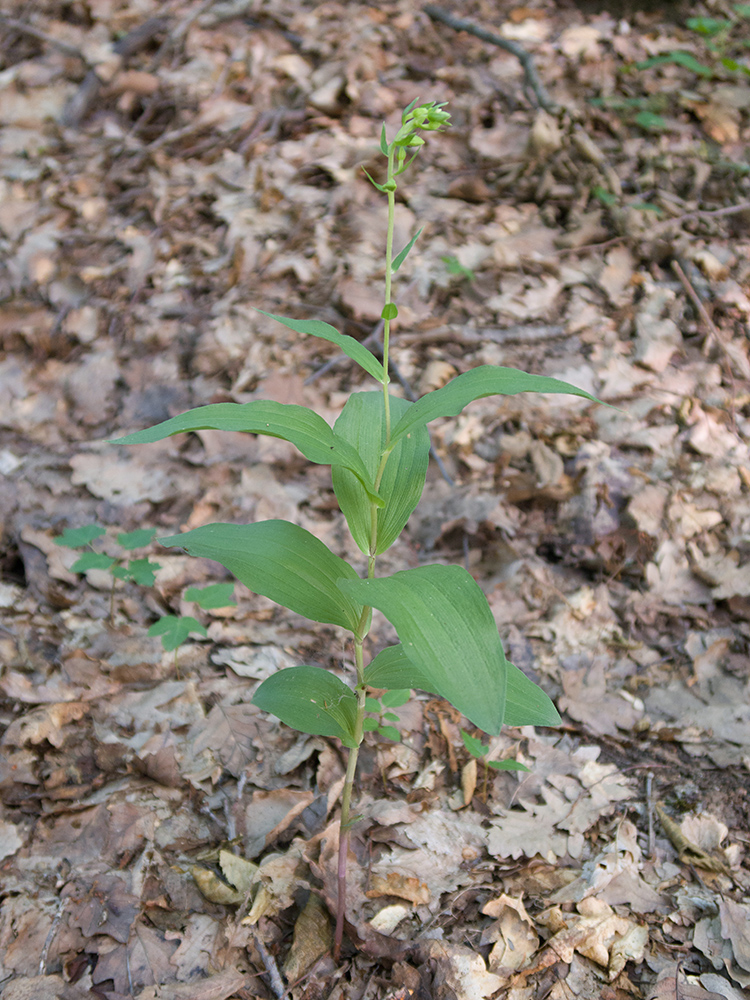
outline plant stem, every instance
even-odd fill
[[[347,864],[351,818],[351,802],[360,746],[363,738],[364,728],[366,690],[364,680],[363,637],[355,636],[355,661],[357,673],[357,710],[355,726],[355,734],[356,746],[349,749],[349,753],[342,800],[339,841],[337,880],[337,908],[333,955],[334,961],[339,962],[343,936],[346,901]]]
[[[357,679],[357,708],[354,737],[356,745],[349,750],[341,810],[337,878],[337,907],[333,954],[334,960],[339,962],[343,937],[346,902],[347,864],[351,821],[351,802],[359,752],[364,733],[366,689],[364,677],[363,644],[372,608],[364,607],[357,631],[354,636]],[[385,273],[385,306],[391,304],[393,241],[395,221],[395,145],[389,148],[386,188],[388,203]],[[388,369],[390,328],[390,319],[384,317],[383,340],[383,363],[385,374],[383,389],[385,424],[385,442],[375,480],[375,489],[379,488],[390,451],[391,424]],[[377,544],[377,506],[371,503],[370,508],[371,522],[370,543],[368,561],[368,579],[374,578]]]
[[[395,217],[395,197],[396,185],[394,173],[394,167],[395,147],[389,147],[386,185],[388,202],[388,212],[386,246],[385,279],[385,306],[391,304],[393,241]],[[390,441],[391,426],[388,387],[389,382],[388,371],[390,326],[390,320],[384,317],[383,342],[383,363],[385,374],[385,379],[383,385],[386,432],[386,449]]]

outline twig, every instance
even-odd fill
[[[524,72],[525,82],[535,95],[540,106],[545,110],[551,113],[557,113],[558,107],[549,96],[538,74],[532,55],[516,42],[501,37],[465,19],[456,17],[442,8],[432,4],[427,4],[424,8],[425,13],[434,20],[442,22],[457,31],[465,31],[484,41],[501,48],[515,56],[521,64]]]
[[[38,970],[38,976],[47,976],[47,966],[49,950],[52,943],[59,929],[68,900],[67,897],[60,899],[58,904],[57,909],[41,952]]]
[[[652,796],[653,776],[653,772],[648,772],[646,778],[646,801],[648,817],[648,857],[653,860],[655,856],[655,834],[653,818],[653,801]]]
[[[718,330],[708,312],[678,260],[672,259],[671,266],[678,277],[686,293],[690,299],[707,330],[707,334],[703,346],[703,355],[707,355],[710,348],[711,337],[715,340],[719,346],[724,347]]]
[[[702,350],[703,356],[708,356],[712,340],[716,343],[724,357],[731,390],[731,398],[730,415],[734,432],[739,436],[736,420],[735,401],[737,395],[734,375],[732,367],[733,361],[742,369],[742,365],[737,358],[733,358],[719,331],[678,260],[673,259],[671,263],[672,268],[678,277],[707,331]],[[743,361],[747,364],[745,356],[741,355]],[[742,374],[746,376],[747,372],[743,370]]]
[[[268,984],[277,1000],[281,1000],[288,996],[288,992],[284,985],[275,960],[264,944],[257,927],[252,926],[251,931],[255,945],[265,965],[266,972],[265,974],[268,980]]]
[[[587,244],[577,247],[562,248],[553,252],[553,256],[561,256],[605,249],[639,237],[650,238],[674,226],[693,219],[706,219],[724,217],[742,213],[746,211],[750,212],[750,202],[739,203],[739,204],[711,210],[695,210],[655,224],[647,232],[640,234],[628,234],[615,237],[602,242]]]
[[[84,54],[76,47],[52,36],[22,21],[0,13],[0,26],[5,27],[34,38],[52,47],[56,48],[64,54],[81,60],[86,66],[90,65]]]
[[[86,75],[75,94],[70,98],[63,111],[61,118],[63,126],[77,127],[89,113],[97,99],[102,88],[103,83],[94,67]],[[169,19],[162,17],[153,17],[135,28],[114,44],[113,49],[116,54],[121,57],[123,63],[130,57],[146,46],[153,38],[169,26]]]

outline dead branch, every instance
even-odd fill
[[[549,96],[538,74],[532,55],[516,42],[501,37],[467,20],[455,16],[442,8],[432,4],[427,4],[424,8],[425,13],[432,19],[443,23],[457,31],[465,31],[484,41],[501,48],[515,56],[521,64],[524,72],[525,83],[533,92],[540,106],[550,113],[558,112],[558,107]]]
[[[68,102],[62,114],[62,124],[71,127],[77,127],[91,110],[98,97],[104,82],[94,68],[89,70],[78,89]],[[170,21],[162,16],[149,19],[134,29],[114,44],[113,50],[121,59],[123,64],[129,58],[143,48],[155,37],[168,27]]]

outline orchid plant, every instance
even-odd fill
[[[347,861],[357,757],[366,731],[380,725],[368,717],[368,690],[391,692],[418,689],[444,697],[480,730],[495,736],[503,725],[555,725],[560,719],[550,698],[506,658],[495,621],[484,593],[466,569],[457,565],[425,565],[378,577],[378,559],[400,536],[423,491],[430,452],[429,422],[458,414],[471,402],[483,397],[524,392],[569,393],[598,402],[585,391],[563,381],[489,364],[462,373],[445,385],[412,403],[390,392],[389,357],[392,330],[399,313],[392,295],[393,278],[418,239],[419,231],[400,252],[393,254],[394,218],[398,180],[418,156],[428,134],[450,125],[444,104],[414,102],[403,112],[401,126],[389,142],[384,124],[379,145],[386,162],[384,183],[368,178],[387,200],[382,360],[355,339],[318,320],[301,320],[263,313],[290,330],[332,342],[377,383],[377,390],[351,393],[333,427],[309,407],[263,400],[205,405],[114,442],[129,445],[154,442],[174,434],[212,429],[270,435],[293,443],[310,462],[331,466],[333,490],[354,540],[364,557],[361,573],[303,527],[285,520],[208,524],[159,542],[219,562],[248,588],[313,621],[338,626],[348,634],[354,656],[350,684],[322,666],[300,665],[282,669],[259,684],[252,702],[301,732],[338,739],[349,752],[341,804],[335,956],[340,954],[344,930]],[[365,648],[374,607],[380,610],[396,629],[400,642],[384,649],[368,661]]]

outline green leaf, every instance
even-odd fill
[[[106,533],[104,528],[96,524],[92,524],[75,529],[67,528],[62,535],[55,537],[53,540],[55,545],[72,548],[77,548],[89,545],[92,541]]]
[[[206,628],[194,618],[189,616],[176,616],[168,615],[161,618],[148,629],[148,635],[152,637],[161,636],[163,648],[167,651],[172,651],[179,647],[188,637],[191,632],[199,633],[205,637],[207,633]]]
[[[475,280],[475,274],[471,269],[461,264],[457,257],[450,255],[441,257],[441,261],[444,263],[449,274],[460,276],[465,279],[471,281]]]
[[[392,261],[391,268],[392,273],[396,273],[403,263],[419,237],[424,227],[421,227],[409,242],[396,256]]]
[[[561,721],[560,716],[550,698],[514,664],[507,662],[507,680],[504,724],[512,726],[532,725],[537,726],[557,726]],[[431,679],[414,664],[405,653],[401,643],[384,649],[365,667],[364,682],[369,687],[380,689],[408,688],[425,691],[434,694],[439,693],[432,685]]]
[[[350,469],[362,482],[369,495],[379,504],[381,500],[368,478],[360,458],[348,443],[340,439],[322,417],[308,408],[294,404],[284,404],[273,401],[255,400],[244,404],[228,403],[211,404],[193,409],[149,428],[115,439],[111,443],[131,445],[156,442],[174,434],[209,429],[262,434],[287,440],[296,446],[307,459],[316,464],[339,466]]]
[[[202,609],[207,610],[235,606],[237,602],[233,600],[234,583],[218,583],[201,588],[195,587],[188,587],[183,594],[184,600],[196,602]]]
[[[646,69],[657,65],[672,64],[680,65],[701,76],[709,78],[714,76],[713,70],[709,67],[701,63],[691,54],[682,50],[676,50],[643,61],[636,64],[638,69]],[[643,114],[648,114],[648,112],[643,112]]]
[[[370,717],[366,717],[363,722],[363,731],[370,732],[376,731],[379,727],[379,723],[377,719]]]
[[[484,594],[466,570],[457,566],[432,565],[399,572],[387,578],[339,581],[341,588],[362,602],[383,612],[396,628],[407,656],[429,680],[432,689],[451,703],[477,726],[492,734],[500,732],[504,717],[507,664],[495,622]]]
[[[99,553],[89,552],[83,554],[71,567],[72,571],[78,573],[84,573],[92,569],[107,570],[115,564],[116,560],[106,555]]]
[[[410,699],[410,689],[387,690],[382,696],[380,700],[384,707],[393,708],[399,707],[407,703]]]
[[[382,725],[377,727],[377,732],[384,737],[395,742],[401,742],[401,735],[398,729],[392,726],[386,725]]]
[[[576,395],[594,402],[601,402],[587,392],[568,383],[554,378],[529,374],[515,369],[491,365],[484,365],[471,370],[452,379],[447,385],[424,396],[411,406],[394,428],[391,439],[392,444],[416,427],[425,425],[436,418],[457,415],[472,401],[492,395],[514,395],[521,392],[533,392]]]
[[[354,338],[340,333],[331,325],[319,320],[297,320],[279,316],[257,309],[262,314],[280,323],[293,331],[318,337],[333,343],[345,354],[354,361],[381,384],[386,383],[386,375],[382,364],[370,351]]]
[[[600,203],[608,207],[615,204],[618,200],[617,196],[600,186],[595,186],[592,190],[592,195],[600,201]]]
[[[480,759],[485,755],[489,748],[483,744],[480,740],[475,737],[468,734],[465,730],[461,730],[461,734],[463,742],[468,752],[475,758]]]
[[[129,550],[137,549],[149,545],[153,538],[156,529],[153,528],[149,529],[140,529],[127,533],[121,533],[117,535],[117,539],[122,548]]]
[[[152,586],[155,581],[155,572],[162,568],[159,564],[151,562],[148,558],[137,559],[128,562],[128,572],[136,584],[143,586]]]
[[[746,3],[740,3],[733,6],[734,11],[742,18],[750,18],[750,4]]]
[[[515,760],[509,759],[503,760],[492,760],[486,762],[487,766],[496,770],[513,771],[522,771],[529,772],[530,768]]]
[[[363,172],[364,172],[368,179],[373,185],[377,189],[382,192],[386,192],[386,186],[376,182],[366,169],[362,167]]]
[[[391,712],[384,712],[382,718],[391,722],[399,722],[400,720],[399,716],[395,713]]]
[[[562,720],[550,697],[517,667],[509,661],[508,668],[504,725],[512,726],[532,725],[537,726],[558,726]]]
[[[380,140],[380,149],[383,155],[388,156],[388,146],[386,134],[386,128],[384,123],[382,126]]]
[[[373,713],[379,713],[381,709],[380,700],[370,697],[366,697],[365,702],[365,711]]]
[[[257,688],[252,702],[259,708],[276,716],[284,723],[292,728],[308,734],[339,738],[344,745],[350,748],[357,747],[355,735],[357,707],[357,697],[353,690],[326,669],[308,665],[302,665],[283,669],[270,676]]]
[[[381,312],[381,318],[390,321],[398,317],[398,307],[393,303],[386,303]]]
[[[389,456],[379,487],[383,505],[377,512],[377,555],[386,551],[400,535],[422,494],[429,460],[430,438],[425,426],[420,426],[396,444]],[[335,425],[336,434],[360,454],[368,478],[374,482],[385,443],[386,426],[382,392],[363,392],[350,395]],[[359,479],[340,466],[331,470],[334,491],[356,543],[363,553],[369,554],[371,527],[369,498]],[[389,397],[392,420],[402,419],[415,404],[396,397]]]
[[[338,625],[351,631],[356,631],[363,607],[339,588],[338,580],[359,580],[354,568],[330,551],[325,544],[303,528],[284,520],[269,520],[252,524],[209,524],[185,533],[160,539],[162,545],[183,547],[192,555],[212,559],[220,563],[250,589],[312,620]]]
[[[703,16],[691,17],[686,20],[686,26],[691,30],[708,37],[715,35],[726,29],[731,28],[732,24],[730,20]]]
[[[641,111],[636,115],[634,120],[636,125],[645,130],[650,132],[663,131],[667,130],[669,126],[667,121],[663,116],[646,111]]]

